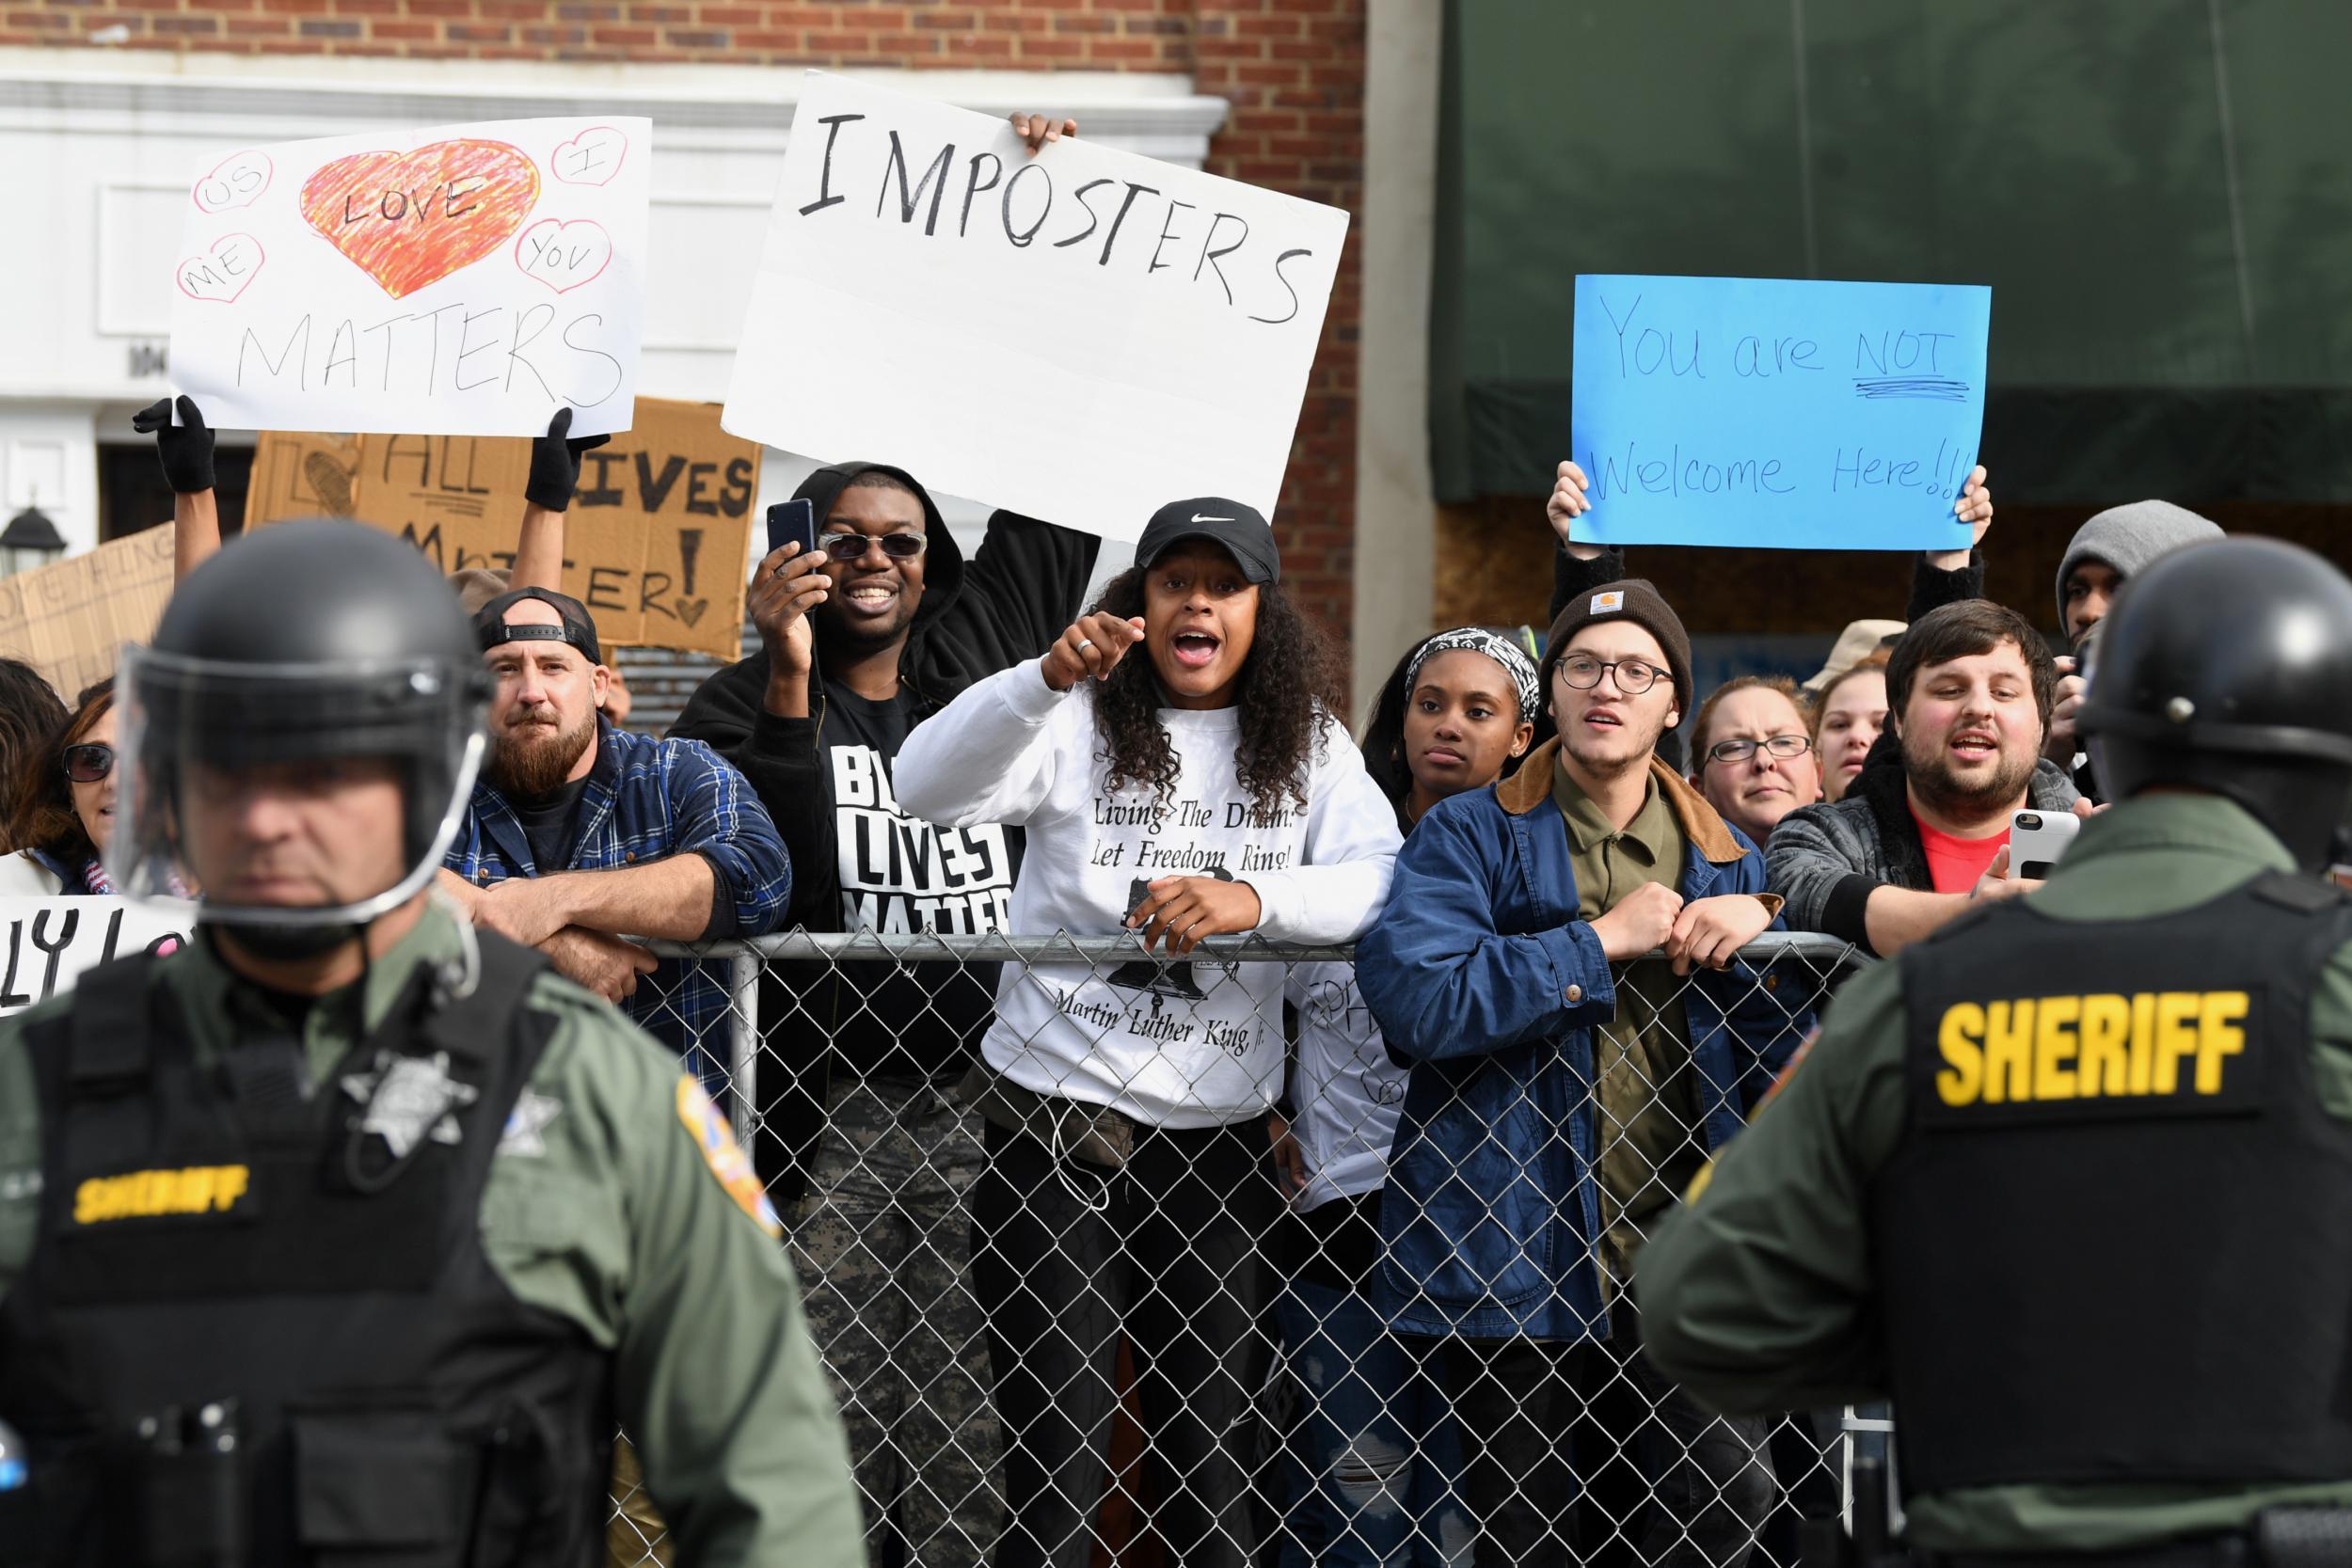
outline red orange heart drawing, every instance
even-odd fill
[[[300,205],[305,220],[397,300],[495,252],[518,229],[538,198],[539,172],[527,155],[505,142],[456,138],[402,152],[369,152],[342,157],[320,167],[304,184]]]

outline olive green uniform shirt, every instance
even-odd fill
[[[1746,1132],[1722,1153],[1698,1192],[1660,1224],[1645,1254],[1639,1293],[1645,1342],[1661,1370],[1706,1402],[1734,1412],[1821,1408],[1884,1397],[1885,1365],[1879,1341],[1870,1218],[1870,1188],[1903,1134],[1905,1018],[1899,965],[1886,962],[1857,975],[1839,995],[1811,1050]],[[2265,1506],[2312,1500],[2352,1505],[2352,1480],[2321,1485],[2042,1484],[1957,1490],[1906,1500],[1913,1545],[1945,1551],[2104,1550],[2237,1528]],[[2280,842],[2236,804],[2212,796],[2154,795],[2122,804],[2088,821],[2034,907],[2055,920],[2105,921],[2161,916],[2215,899],[2265,871],[2295,869]],[[2329,1114],[2352,1121],[2352,944],[2335,953],[2314,993],[2311,1019],[2313,1076]]]
[[[550,972],[535,979],[526,1005],[555,1021],[551,1036],[506,1129],[482,1199],[479,1233],[492,1267],[521,1302],[570,1320],[615,1358],[617,1402],[682,1568],[782,1564],[847,1568],[865,1560],[843,1428],[810,1340],[793,1273],[739,1173],[732,1194],[686,1116],[704,1103],[671,1054],[602,1000]],[[22,1024],[63,1011],[69,997],[0,1022],[0,1297],[18,1279],[36,1243],[42,1154],[34,1076]],[[459,952],[460,932],[448,911],[430,904],[415,927],[358,983],[313,1005],[303,1024],[304,1053],[318,1093],[341,1093],[334,1072],[355,1041],[382,1020],[419,964],[442,962]],[[199,942],[155,965],[153,983],[171,992],[201,1065],[215,1066],[242,1026],[273,1027],[270,1004]]]
[[[1683,993],[1687,982],[1663,959],[1644,959],[1621,967],[1616,977],[1616,1016],[1594,1031],[1597,1092],[1597,1173],[1605,1282],[1612,1288],[1627,1282],[1653,1215],[1674,1203],[1705,1161]],[[1650,881],[1678,890],[1685,857],[1685,838],[1653,775],[1640,808],[1621,832],[1563,768],[1553,768],[1553,794],[1565,820],[1580,902],[1576,919],[1589,924]]]

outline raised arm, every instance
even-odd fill
[[[1057,766],[1051,722],[1067,702],[1086,700],[1075,692],[1080,682],[1104,676],[1143,638],[1142,622],[1097,612],[1069,626],[1042,658],[1014,665],[971,687],[908,735],[896,762],[892,780],[902,810],[913,816],[955,828],[981,822],[1024,823],[1051,794]]]
[[[165,475],[174,493],[175,582],[217,551],[221,543],[215,491],[214,436],[191,397],[164,398],[133,415],[135,432],[154,435]],[[180,422],[172,421],[176,405]]]
[[[524,510],[509,580],[511,588],[540,587],[562,592],[564,562],[564,518],[577,489],[582,452],[609,444],[610,435],[573,438],[568,436],[575,413],[566,405],[552,416],[546,435],[533,438]]]

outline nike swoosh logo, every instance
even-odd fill
[[[1238,520],[1234,518],[1219,516],[1207,516],[1196,514],[1189,519],[1194,524],[1216,522],[1232,523]]]

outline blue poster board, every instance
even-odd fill
[[[1575,537],[1593,542],[1836,549],[1951,549],[1967,547],[1969,532],[1952,508],[1977,459],[1985,389],[1991,289],[1981,286],[1590,275],[1576,277],[1571,454],[1588,475],[1591,510],[1575,523]]]

